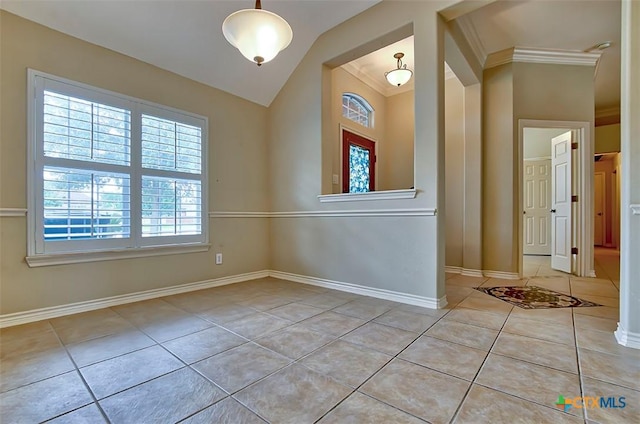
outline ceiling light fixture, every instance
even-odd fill
[[[406,64],[403,65],[401,60],[404,56],[404,53],[398,52],[394,56],[397,60],[397,68],[385,73],[384,75],[389,83],[396,86],[401,86],[409,81],[413,73],[411,70],[407,69]]]
[[[254,9],[244,9],[233,13],[224,20],[222,27],[223,33],[228,42],[239,50],[244,57],[260,66],[276,57],[276,55],[290,44],[293,34],[291,27],[283,18],[276,14],[262,9],[260,0],[256,0]]]

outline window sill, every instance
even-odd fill
[[[208,251],[211,245],[207,244],[198,243],[196,244],[189,244],[165,246],[159,246],[130,249],[125,249],[101,251],[78,252],[54,254],[27,256],[25,259],[30,268],[58,265],[104,261],[170,255],[204,252]]]
[[[416,197],[417,193],[417,189],[406,189],[402,190],[377,191],[362,193],[346,193],[323,195],[319,195],[318,198],[321,203],[344,202],[369,201],[378,200],[389,200],[408,199],[412,199]]]

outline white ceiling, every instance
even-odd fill
[[[269,105],[320,34],[376,4],[379,0],[263,0],[263,8],[279,14],[289,22],[294,32],[293,42],[271,62],[259,67],[248,61],[223,38],[221,27],[224,18],[236,10],[253,7],[254,0],[129,0],[1,0],[0,8],[68,34],[122,53],[263,105]],[[592,0],[516,1],[494,1],[493,3],[457,19],[480,62],[484,63],[488,54],[512,47],[526,47],[583,51],[603,41],[613,41],[613,46],[603,52],[595,81],[597,111],[619,108],[620,91],[620,0]],[[395,90],[384,79],[384,72],[395,68],[394,52],[405,52],[404,62],[413,70],[413,42],[410,38],[359,59],[349,71],[376,79],[387,95],[411,89],[413,81]]]
[[[539,1],[497,1],[457,19],[480,62],[484,63],[488,54],[512,47],[523,47],[580,51],[586,51],[602,42],[611,41],[613,46],[603,51],[598,67],[595,83],[595,102],[597,111],[604,111],[618,108],[620,101],[620,29],[621,23],[620,0],[563,0]]]
[[[379,2],[381,0],[342,0],[338,2],[331,0],[262,0],[262,7],[283,17],[291,25],[294,35],[291,44],[272,61],[259,67],[247,60],[225,40],[221,30],[223,20],[230,14],[238,10],[254,7],[254,0],[141,0],[135,1],[89,0],[1,0],[0,8],[62,32],[135,58],[265,106],[270,104],[319,35]]]

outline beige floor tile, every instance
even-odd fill
[[[329,376],[341,383],[355,388],[360,385],[391,360],[391,356],[355,345],[341,340],[337,340],[311,354],[298,363],[315,371]]]
[[[298,322],[324,312],[324,309],[318,308],[300,303],[289,303],[289,304],[269,310],[268,314],[294,322]]]
[[[601,283],[578,280],[571,280],[571,289],[572,295],[578,297],[587,295],[588,296],[596,296],[609,297],[617,299],[619,298],[619,291],[609,280],[605,283]]]
[[[164,343],[162,345],[186,363],[190,364],[243,344],[247,342],[247,340],[219,327],[214,327],[182,337]]]
[[[238,302],[239,305],[247,306],[260,311],[264,311],[282,306],[291,303],[292,299],[276,295],[268,294],[264,295],[261,295],[249,298]]]
[[[111,309],[128,321],[139,327],[147,325],[169,321],[175,317],[179,317],[187,315],[184,311],[161,299],[153,299],[149,300],[116,306]]]
[[[616,355],[625,356],[632,358],[636,358],[640,364],[640,350],[625,347],[617,343],[614,333],[611,331],[602,331],[590,329],[578,328],[576,330],[577,345],[578,347]]]
[[[49,379],[44,380],[13,390],[0,394],[0,405],[2,405],[1,419],[2,423],[32,423],[44,421],[91,403],[94,401],[75,370]]]
[[[218,324],[222,324],[239,319],[246,316],[256,313],[256,311],[248,306],[244,306],[231,303],[233,304],[227,304],[219,305],[205,311],[197,313],[197,315],[203,318]]]
[[[139,327],[144,332],[155,340],[160,343],[200,331],[213,326],[211,322],[186,313],[185,315],[173,317],[171,320],[165,320]]]
[[[306,327],[335,337],[339,337],[347,333],[364,324],[366,321],[356,318],[336,313],[331,311],[328,311],[300,322],[300,324]]]
[[[397,357],[451,375],[471,381],[475,376],[487,355],[486,351],[471,348],[426,336],[422,336]]]
[[[213,306],[221,304],[219,299],[217,302],[212,296],[208,296],[200,291],[192,292],[174,295],[161,298],[163,300],[185,311],[193,313],[202,312],[211,309]]]
[[[334,337],[315,331],[300,325],[295,325],[283,329],[279,331],[258,339],[255,342],[265,347],[292,359],[298,359],[307,354],[336,339]]]
[[[476,383],[546,406],[553,407],[560,393],[566,396],[578,396],[580,392],[580,384],[578,375],[561,371],[495,354],[490,354],[481,370]],[[572,415],[582,416],[580,410],[572,410]]]
[[[490,349],[498,334],[498,331],[459,322],[442,320],[435,325],[426,332],[427,336],[433,337],[444,340],[487,351]]]
[[[483,293],[476,292],[471,294],[457,305],[457,307],[462,307],[480,310],[498,314],[507,315],[514,307],[510,304]]]
[[[255,313],[239,319],[222,324],[223,327],[240,335],[249,339],[254,339],[260,337],[278,330],[293,324],[291,321],[282,319],[263,313]]]
[[[632,390],[593,379],[587,378],[583,378],[583,388],[584,396],[609,398],[614,397],[616,407],[612,407],[587,408],[585,412],[587,419],[600,423],[637,423],[640,416],[640,391]],[[622,403],[620,398],[623,398],[625,405],[622,409]],[[605,402],[609,402],[608,398]],[[608,404],[613,406],[613,403]]]
[[[456,424],[479,424],[484,423],[488,424],[539,423],[568,424],[576,424],[583,423],[582,419],[545,406],[541,406],[507,394],[474,384],[463,404],[454,422]]]
[[[596,303],[600,305],[609,307],[614,308],[619,308],[620,303],[618,297],[608,297],[593,295],[574,295],[581,299],[590,301]]]
[[[601,306],[597,307],[582,307],[574,308],[574,314],[585,315],[604,318],[618,320],[620,315],[619,309],[616,307]]]
[[[183,363],[158,345],[147,348],[88,366],[80,369],[81,373],[98,400],[136,385],[183,367]]]
[[[630,388],[636,390],[640,390],[640,362],[635,357],[614,355],[599,352],[586,349],[578,348],[578,356],[582,375],[587,377]]]
[[[15,346],[20,349],[28,349],[30,342],[36,339],[35,345],[37,345],[42,337],[51,338],[57,341],[52,327],[48,321],[40,321],[32,323],[19,325],[0,329],[0,352],[4,353],[8,345],[16,343],[22,346]]]
[[[53,319],[49,321],[64,344],[75,343],[90,339],[125,331],[132,329],[131,324],[110,309],[106,308],[67,316]]]
[[[370,322],[344,336],[343,340],[385,353],[392,356],[397,354],[417,338],[417,334],[412,332],[380,324],[374,322]]]
[[[437,322],[439,318],[427,315],[420,314],[394,309],[378,317],[374,320],[375,322],[393,327],[402,329],[416,333],[421,333],[430,328],[433,324]]]
[[[347,424],[378,423],[411,424],[417,424],[424,423],[424,421],[358,392],[355,392],[344,401],[336,408],[319,421],[319,424]]]
[[[587,315],[579,314],[575,314],[574,317],[575,326],[577,329],[594,330],[613,332],[617,329],[617,320],[597,317]]]
[[[384,304],[376,304],[358,300],[355,300],[333,309],[333,312],[339,313],[350,316],[366,320],[372,319],[390,310],[391,306]]]
[[[567,330],[562,330],[563,327],[559,327],[557,323],[542,321],[537,321],[533,326],[529,320],[515,316],[510,316],[507,321],[503,329],[504,332],[550,341],[571,346],[575,346],[575,343],[573,331]]]
[[[574,347],[543,340],[507,333],[501,333],[498,338],[491,352],[560,370],[577,374],[578,372],[576,351]]]
[[[180,423],[182,424],[265,424],[264,420],[232,398],[229,396]]]
[[[138,330],[133,329],[124,332],[98,338],[67,346],[68,350],[79,368],[98,362],[148,347],[156,344],[153,340]]]
[[[339,297],[327,294],[319,294],[314,296],[304,298],[299,300],[299,303],[301,303],[320,308],[326,309],[330,309],[345,304],[351,300],[344,297]]]
[[[485,277],[475,277],[459,275],[456,275],[447,280],[447,285],[452,285],[466,287],[470,288],[473,287],[478,287],[488,279]]]
[[[93,424],[106,423],[106,421],[96,404],[94,403],[83,407],[70,412],[50,421],[47,421],[47,424]]]
[[[61,347],[51,349],[23,354],[14,351],[12,355],[3,355],[0,365],[0,392],[5,392],[12,389],[74,370],[75,367],[69,358],[66,351]]]
[[[221,399],[225,396],[223,391],[197,373],[188,368],[184,368],[99,401],[102,407],[112,423],[163,423],[176,422],[191,415]]]
[[[207,377],[229,393],[233,393],[266,376],[288,365],[292,360],[252,343],[248,343],[193,364],[193,368]]]
[[[452,418],[470,383],[465,381],[403,360],[395,359],[361,387],[360,391],[390,405],[435,424],[446,423]]]
[[[528,280],[526,286],[534,286],[544,288],[550,290],[557,291],[566,294],[571,294],[570,281],[567,277],[536,277]]]
[[[269,422],[283,424],[313,423],[351,393],[351,389],[336,382],[332,379],[301,366],[294,364],[243,390],[235,396],[238,400]]]
[[[402,304],[393,309],[401,310],[406,312],[410,312],[439,318],[447,314],[448,310],[444,308],[442,309],[434,309],[412,305],[406,304]]]
[[[557,325],[565,327],[573,325],[572,313],[572,309],[588,309],[586,308],[556,308],[534,309],[529,309],[514,307],[509,317],[525,319],[531,321],[538,321],[555,323]]]
[[[496,314],[489,312],[461,307],[456,307],[447,314],[443,319],[443,321],[453,321],[470,324],[495,330],[500,330],[506,320],[507,316],[503,314]]]

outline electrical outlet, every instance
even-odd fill
[[[338,183],[339,185],[339,175],[335,174],[333,174],[332,177],[332,183],[337,185]]]
[[[215,261],[216,265],[221,265],[223,262],[223,254],[221,253],[216,253],[215,257]]]

